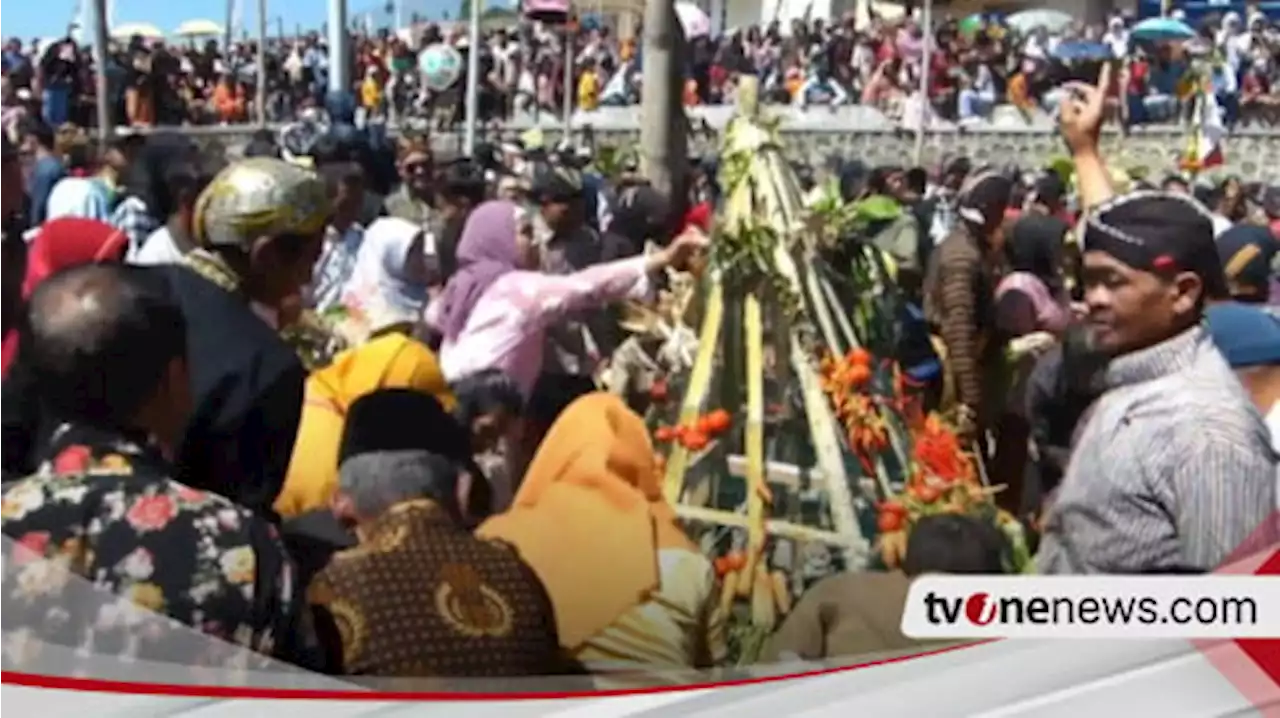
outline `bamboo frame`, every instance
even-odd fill
[[[768,534],[801,542],[815,542],[842,549],[857,548],[851,545],[850,537],[839,533],[774,519],[768,519],[764,522]],[[744,514],[723,510],[681,504],[675,507],[676,513],[681,519],[739,528],[749,528],[749,517]]]
[[[745,298],[743,310],[746,345],[747,418],[745,435],[748,532],[748,546],[744,571],[749,575],[754,575],[757,564],[762,560],[767,537],[765,522],[766,500],[769,490],[765,482],[764,464],[763,385],[763,325],[760,301],[755,294],[748,294]]]
[[[808,340],[811,324],[773,323],[781,332],[777,349],[787,353],[785,364],[803,392],[804,410],[818,465],[807,473],[827,495],[834,530],[830,531],[767,518],[771,494],[767,480],[773,476],[788,478],[784,483],[799,487],[803,469],[764,460],[764,309],[756,289],[748,290],[741,303],[726,314],[725,287],[716,275],[707,294],[698,349],[680,413],[681,426],[695,421],[707,400],[712,370],[728,316],[742,316],[745,358],[746,421],[744,431],[745,456],[728,458],[731,473],[742,475],[747,485],[746,512],[738,513],[687,503],[703,481],[685,481],[691,458],[686,450],[676,446],[669,457],[663,492],[682,518],[747,529],[748,543],[743,575],[754,577],[766,563],[764,551],[769,535],[833,546],[842,552],[845,564],[853,571],[864,567],[871,548],[857,518],[838,425],[827,397],[822,390]],[[749,79],[740,87],[738,112],[728,129],[732,144],[726,148],[727,153],[748,149],[758,156],[743,181],[732,188],[722,226],[737,228],[754,218],[767,220],[781,238],[772,249],[772,264],[796,296],[810,298],[817,327],[832,349],[856,345],[856,335],[846,317],[832,317],[841,311],[821,274],[812,270],[802,273],[792,252],[801,249],[806,263],[813,257],[810,247],[787,240],[804,237],[804,207],[798,186],[777,145],[776,132],[758,120],[757,86]],[[763,600],[754,586],[739,586],[738,597],[752,596],[752,622],[761,627],[776,620],[777,603]]]
[[[708,391],[714,359],[723,320],[723,287],[718,277],[713,277],[711,289],[706,304],[702,327],[699,336],[699,346],[680,413],[680,424],[686,425],[696,420]],[[684,476],[690,466],[688,451],[682,446],[676,445],[669,456],[664,484],[664,493],[668,503],[678,504],[684,491]]]

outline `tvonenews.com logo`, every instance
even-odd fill
[[[1010,637],[1245,637],[1280,636],[1280,581],[1254,576],[1085,577],[925,576],[913,583],[904,612],[903,629],[910,636],[924,638]]]

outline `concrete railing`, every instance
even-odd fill
[[[914,153],[915,136],[888,122],[879,122],[858,107],[804,109],[782,107],[768,109],[781,119],[782,134],[792,157],[816,163],[831,155],[859,159],[869,165],[910,163]],[[962,153],[980,164],[1039,166],[1065,151],[1051,123],[1036,121],[1029,125],[1004,123],[964,128],[950,126],[932,127],[926,132],[922,163],[931,164]],[[1127,135],[1111,127],[1104,132],[1103,149],[1110,163],[1119,168],[1141,167],[1156,176],[1175,171],[1188,144],[1189,132],[1184,126],[1152,125],[1133,128]],[[1226,165],[1214,172],[1237,174],[1251,180],[1280,184],[1280,129],[1241,128],[1225,140]],[[598,144],[627,145],[638,140],[639,124],[633,108],[610,108],[592,113],[579,113],[574,119],[575,136],[580,139],[588,129]],[[151,131],[180,131],[194,137],[210,152],[237,156],[258,126],[252,125],[163,128]],[[692,153],[714,153],[718,148],[718,132],[732,113],[732,108],[695,108],[690,113],[694,130],[690,139]],[[539,122],[515,121],[504,125],[497,134],[508,137],[538,126],[548,142],[559,142],[563,127],[548,117]],[[461,130],[431,132],[432,142],[440,156],[455,156],[462,148]],[[388,129],[393,135],[400,130],[394,125]]]

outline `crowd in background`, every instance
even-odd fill
[[[1229,13],[1200,22],[1201,42],[1163,45],[1130,41],[1131,18],[1115,16],[1104,26],[1074,25],[1016,33],[996,18],[938,18],[930,56],[928,108],[938,117],[964,124],[985,122],[997,107],[1008,106],[1025,113],[1054,110],[1063,82],[1096,76],[1098,64],[1108,57],[1128,60],[1112,104],[1113,115],[1131,124],[1185,118],[1190,94],[1191,47],[1212,67],[1212,85],[1229,124],[1274,124],[1280,117],[1280,32],[1262,15]],[[767,102],[800,105],[863,104],[898,118],[919,94],[925,33],[915,19],[881,20],[860,27],[852,17],[732,29],[718,37],[690,38],[685,69],[684,102],[690,106],[731,104],[741,75],[758,76]],[[137,38],[111,48],[108,71],[109,104],[117,124],[139,126],[246,122],[256,120],[257,51],[254,42],[238,42],[226,52],[215,43],[181,45]],[[404,32],[353,35],[350,94],[343,100],[369,118],[438,117],[447,124],[461,121],[464,77],[444,91],[428,90],[416,61],[422,49],[442,41],[468,53],[466,27],[425,24]],[[518,115],[561,114],[565,98],[563,32],[533,23],[513,22],[510,27],[485,31],[480,66],[480,115],[495,122]],[[95,123],[92,54],[68,40],[48,46],[13,38],[5,46],[3,104],[7,123],[24,114],[40,114],[50,125]],[[620,38],[606,26],[586,21],[572,27],[574,71],[570,100],[578,110],[637,104],[641,95],[642,54],[635,38]],[[266,50],[266,119],[285,122],[310,107],[325,107],[330,59],[324,38],[314,33],[293,40],[271,39]]]

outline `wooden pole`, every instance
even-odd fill
[[[257,120],[258,126],[265,127],[267,123],[267,92],[266,87],[267,83],[266,50],[268,19],[267,14],[267,0],[258,0],[258,31],[256,61],[257,69],[257,82],[255,99]]]
[[[914,165],[918,167],[922,164],[924,146],[928,120],[930,116],[929,84],[932,53],[935,40],[932,22],[932,12],[933,0],[924,0],[922,24],[924,43],[922,53],[919,87],[920,96],[919,111],[919,125],[915,139],[914,152]]]
[[[683,87],[682,56],[684,37],[672,1],[648,0],[645,7],[643,34],[643,76],[641,104],[642,125],[640,138],[642,171],[654,187],[668,196],[679,206],[683,206],[684,171],[688,152],[686,133],[687,123],[681,100]]]
[[[104,152],[114,136],[113,116],[106,73],[109,41],[107,0],[94,0],[93,55],[95,70],[96,112],[97,117],[99,146]]]
[[[225,9],[225,22],[223,38],[223,55],[226,59],[229,70],[231,64],[230,53],[232,41],[233,27],[235,11],[235,4],[238,0],[226,0]]]
[[[565,144],[572,141],[572,132],[573,100],[576,89],[574,81],[574,62],[576,58],[575,46],[574,23],[567,20],[563,28],[564,56],[563,89],[564,93],[562,110],[563,137]]]

